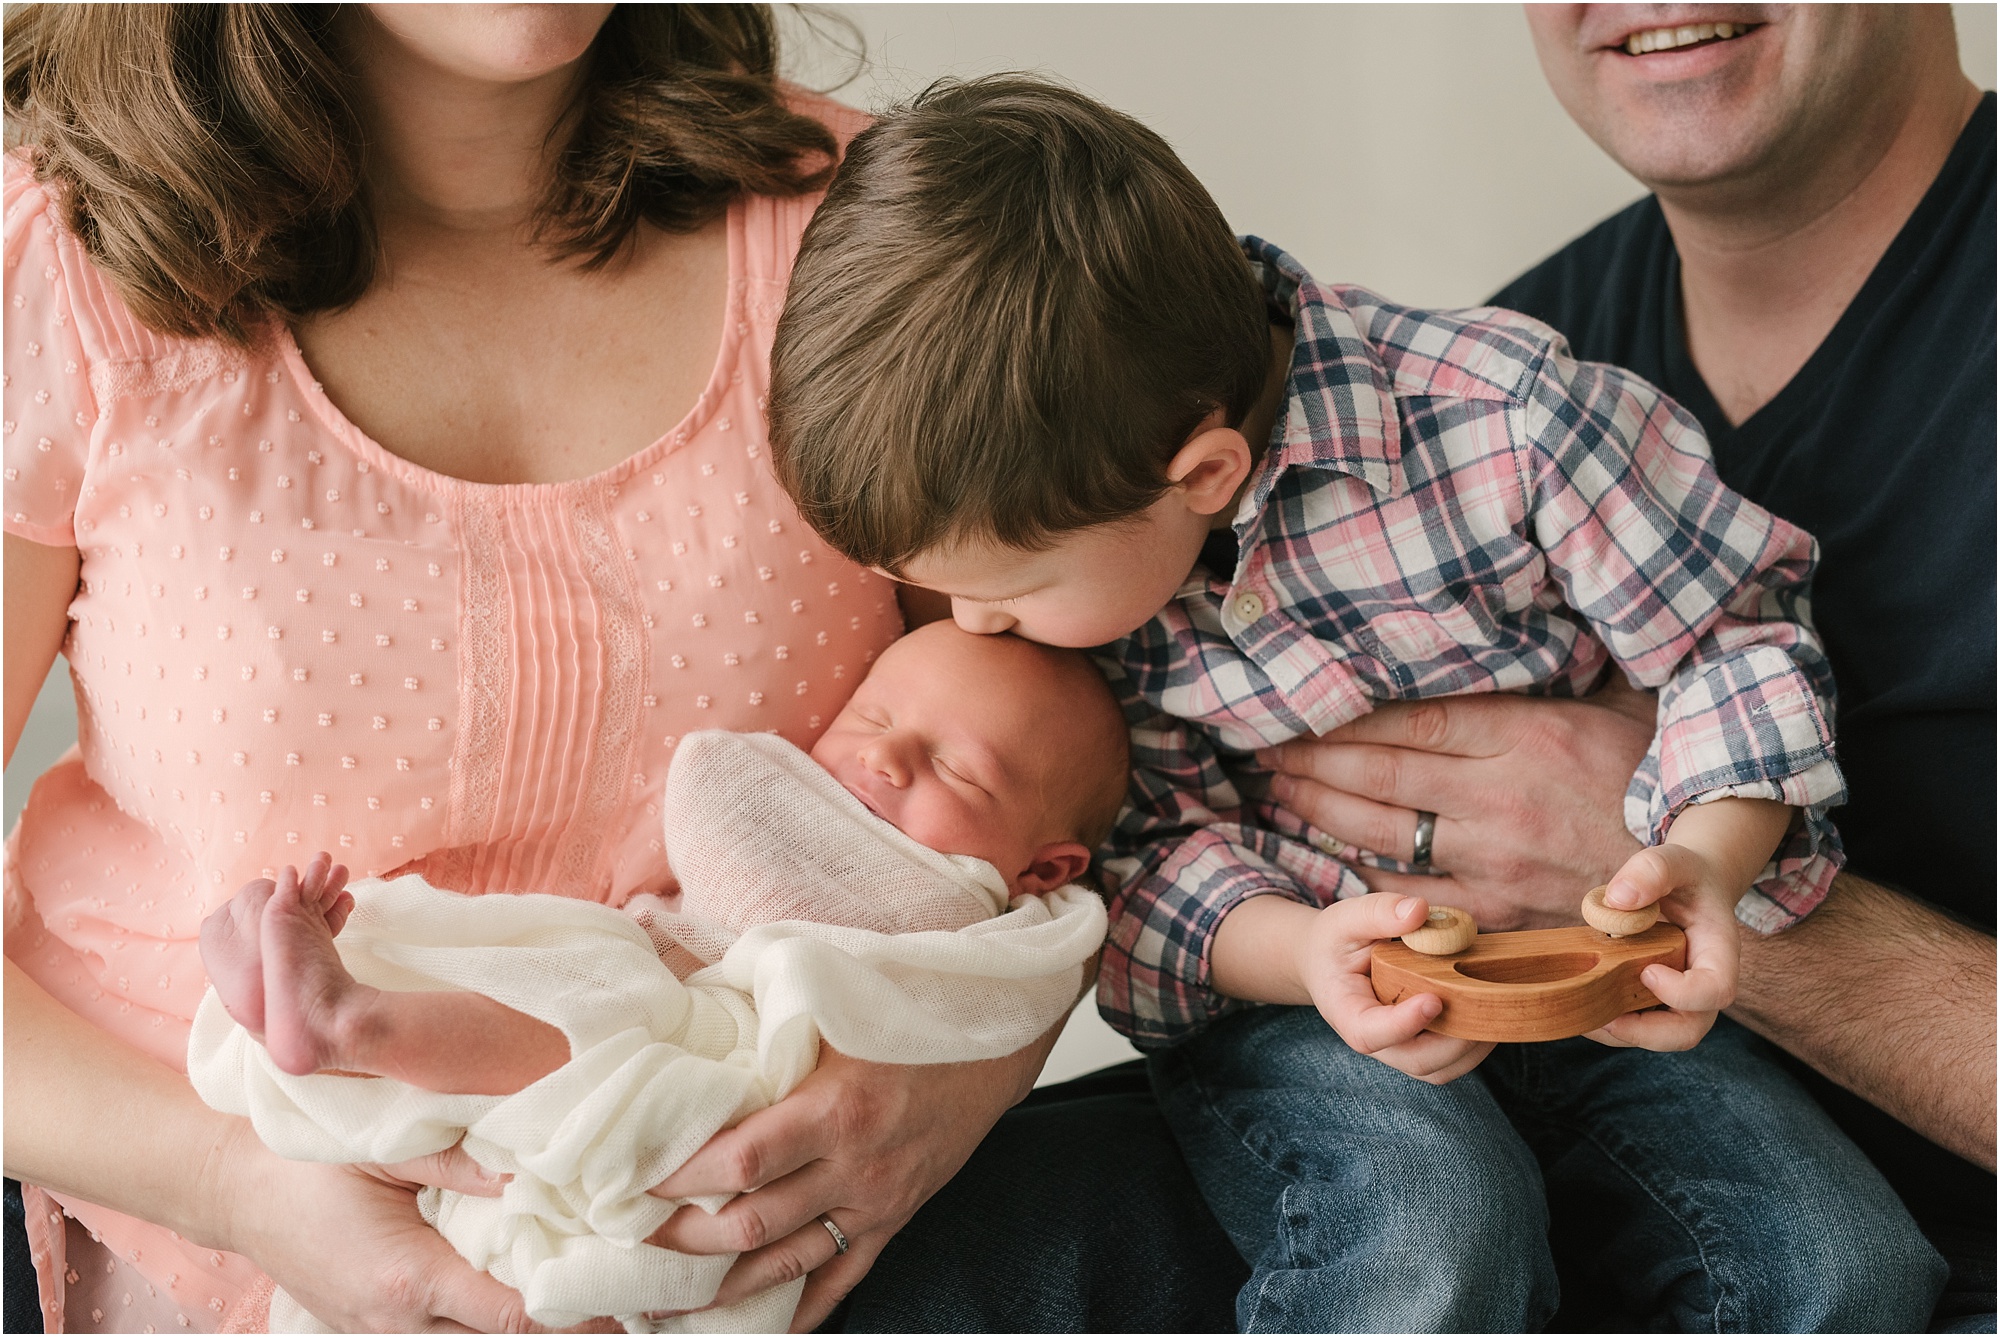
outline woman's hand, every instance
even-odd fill
[[[1353,847],[1408,860],[1412,855],[1417,811],[1436,813],[1431,862],[1440,876],[1409,875],[1355,867],[1370,889],[1418,896],[1469,911],[1485,932],[1575,924],[1582,892],[1607,880],[1639,846],[1622,823],[1622,796],[1653,735],[1654,699],[1614,678],[1612,686],[1583,701],[1496,694],[1387,705],[1320,738],[1297,741],[1257,754],[1274,771],[1273,796],[1302,819]]]
[[[1030,1090],[1059,1026],[1041,1043],[1001,1060],[949,1065],[878,1065],[851,1058],[823,1046],[818,1068],[784,1099],[716,1136],[652,1192],[662,1197],[684,1197],[728,1192],[741,1194],[713,1216],[694,1206],[683,1207],[651,1238],[654,1244],[692,1254],[740,1253],[715,1300],[725,1305],[809,1273],[807,1284],[793,1323],[793,1331],[812,1331],[865,1275],[891,1236],[960,1169],[1000,1116]],[[829,1215],[851,1245],[842,1256],[820,1217]]]
[[[482,1167],[464,1151],[460,1143],[432,1154],[393,1164],[361,1164],[354,1167],[385,1182],[413,1190],[427,1185],[471,1196],[499,1197],[510,1175],[498,1175]]]
[[[360,1167],[287,1161],[266,1150],[246,1125],[232,1153],[229,1247],[248,1256],[311,1313],[339,1332],[525,1332],[541,1330],[527,1319],[520,1294],[467,1264],[417,1213],[414,1182]],[[467,1181],[462,1153],[433,1166],[431,1157],[396,1168],[406,1174]]]

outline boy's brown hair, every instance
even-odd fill
[[[859,135],[803,239],[774,346],[770,431],[777,473],[812,526],[850,559],[894,573],[925,550],[982,540],[1021,550],[1042,550],[1064,533],[1135,516],[1167,490],[1164,467],[1201,421],[1218,407],[1236,425],[1253,405],[1268,376],[1270,349],[1263,296],[1220,210],[1163,139],[1133,119],[1068,89],[1026,75],[999,75],[972,81],[942,80]]]

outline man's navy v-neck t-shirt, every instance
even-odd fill
[[[1777,396],[1740,425],[1730,425],[1689,357],[1684,336],[1678,256],[1659,204],[1650,197],[1614,216],[1502,290],[1492,301],[1538,317],[1564,334],[1579,358],[1627,366],[1663,389],[1703,423],[1725,483],[1819,538],[1822,559],[1812,589],[1812,615],[1832,661],[1837,689],[1836,744],[1851,800],[1833,813],[1854,874],[1913,893],[1992,933],[1995,921],[1995,458],[1995,95],[1988,92],[1934,182],[1827,338]],[[1968,1203],[1991,1223],[1993,1180],[1981,1175],[1983,1203]],[[1880,1161],[1902,1159],[1876,1136],[1861,1137]]]
[[[1629,367],[1667,392],[1703,423],[1725,483],[1819,538],[1822,558],[1812,589],[1812,612],[1836,673],[1838,750],[1851,798],[1835,815],[1853,873],[1916,893],[1991,931],[1995,921],[1995,117],[1989,92],[1939,176],[1826,340],[1778,395],[1739,427],[1729,424],[1688,355],[1683,330],[1677,253],[1657,201],[1649,197],[1607,221],[1498,293],[1493,302],[1540,318],[1564,333],[1578,357]]]

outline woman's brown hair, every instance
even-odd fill
[[[378,251],[362,167],[364,138],[332,25],[337,6],[230,4],[38,4],[12,8],[6,17],[4,92],[10,142],[28,146],[38,179],[50,185],[62,217],[140,320],[160,332],[246,343],[269,317],[295,319],[355,301],[372,280]],[[788,108],[776,80],[777,39],[767,5],[627,4],[616,7],[592,44],[568,142],[540,216],[540,235],[554,256],[599,265],[615,256],[641,220],[674,232],[698,228],[742,192],[791,196],[821,187],[831,174],[838,146],[825,126]]]

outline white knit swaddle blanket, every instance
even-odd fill
[[[772,735],[689,734],[676,752],[665,792],[668,857],[683,890],[679,909],[638,897],[628,911],[547,895],[461,897],[412,877],[354,883],[355,909],[336,943],[349,972],[383,990],[472,990],[561,1029],[571,1043],[571,1062],[514,1096],[441,1095],[387,1079],[286,1075],[208,993],[190,1032],[189,1078],[210,1106],[247,1116],[271,1149],[296,1160],[396,1162],[462,1143],[483,1167],[514,1176],[497,1199],[426,1190],[418,1198],[423,1213],[467,1260],[522,1292],[534,1320],[557,1328],[612,1314],[633,1331],[783,1331],[796,1305],[802,1281],[724,1309],[654,1323],[644,1313],[706,1305],[733,1258],[680,1255],[642,1242],[682,1203],[645,1194],[718,1131],[780,1098],[814,1068],[820,1038],[852,1057],[895,1064],[964,1061],[1012,1054],[1056,1023],[1073,1003],[1106,930],[1100,899],[1077,885],[1007,906],[1005,884],[989,863],[929,851],[872,814],[802,752]],[[272,1306],[272,1330],[325,1330],[280,1291]],[[662,957],[694,970],[680,981]]]

